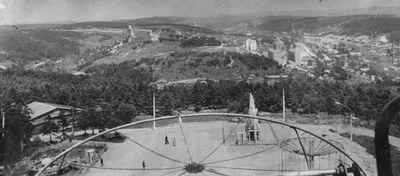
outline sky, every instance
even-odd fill
[[[321,4],[319,0],[0,0],[0,24],[37,23],[43,23],[65,21],[94,21],[118,19],[133,19],[145,17],[160,16],[183,16],[198,17],[228,15],[246,15],[258,13],[263,13],[267,14],[274,11],[316,10],[363,8],[368,8],[373,5],[382,6],[396,6],[400,5],[400,0],[322,0]]]

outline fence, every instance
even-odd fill
[[[73,145],[75,143],[58,143],[58,144],[50,146],[44,147],[38,149],[30,155],[23,158],[17,163],[15,164],[13,168],[8,171],[9,172],[5,171],[6,176],[7,175],[12,175],[19,169],[24,165],[28,163],[29,159],[30,160],[40,152],[44,152],[50,150],[59,148],[63,147],[67,147],[67,148]]]
[[[16,171],[22,166],[24,165],[39,152],[37,149],[36,151],[32,153],[32,154],[21,159],[21,161],[15,164],[14,167],[7,172],[4,173],[7,175],[13,175],[15,172]]]

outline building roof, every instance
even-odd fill
[[[35,102],[33,102],[27,105],[30,110],[30,112],[29,114],[31,118],[29,119],[32,120],[48,113],[54,110],[70,110],[74,107],[71,106],[61,105],[49,103]],[[74,108],[74,110],[80,111],[83,109],[78,108]]]

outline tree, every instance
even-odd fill
[[[43,135],[49,135],[50,137],[50,144],[52,141],[52,133],[58,132],[58,127],[52,120],[50,116],[48,116],[45,118],[46,122],[41,126],[40,131],[40,133],[43,133]]]
[[[87,110],[87,116],[88,126],[91,127],[92,131],[92,135],[96,134],[95,133],[94,130],[95,128],[99,128],[101,124],[101,121],[99,117],[97,111],[96,113],[95,109],[91,108]]]
[[[339,54],[341,54],[345,53],[346,49],[346,45],[342,42],[341,41],[338,45],[338,50]]]
[[[137,112],[136,107],[134,105],[125,103],[121,103],[118,108],[117,112],[116,113],[116,118],[117,118],[124,124],[131,123],[134,118],[135,117],[136,117],[138,113]]]
[[[84,130],[84,134],[87,134],[86,130],[87,130],[89,126],[88,113],[85,111],[84,111],[80,113],[76,119],[76,125],[79,129]]]
[[[29,142],[29,140],[32,135],[33,127],[29,120],[28,111],[23,101],[26,95],[17,91],[14,87],[7,87],[7,90],[3,91],[0,95],[1,99],[0,105],[4,111],[5,116],[6,120],[5,129],[2,129],[3,133],[5,133],[5,139],[2,140],[7,145],[1,145],[0,150],[1,153],[4,153],[5,163],[7,164],[16,160],[20,159],[24,152],[25,147]]]
[[[395,30],[397,31],[393,31],[389,36],[388,39],[390,43],[397,45],[397,48],[400,48],[398,47],[400,43],[400,30]],[[394,51],[391,52],[394,53]]]
[[[62,135],[65,135],[65,128],[69,126],[69,122],[68,122],[67,118],[63,112],[60,112],[60,116],[57,118],[59,118],[61,122],[60,123],[62,130]]]

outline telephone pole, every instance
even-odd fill
[[[155,94],[153,91],[153,119],[155,120],[156,117],[155,112],[156,112],[155,109]],[[153,130],[157,129],[156,128],[156,123],[157,122],[153,121]]]
[[[3,108],[1,108],[2,120],[2,129],[5,130],[5,114]],[[3,132],[2,136],[4,139],[5,133],[5,132]]]

